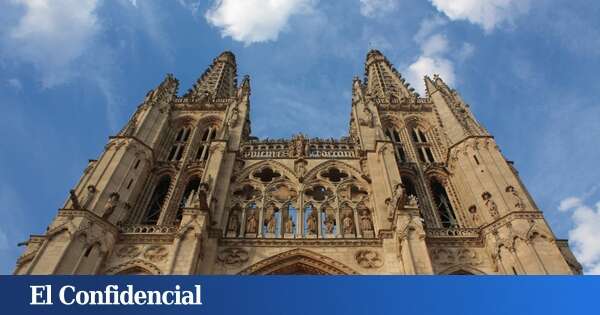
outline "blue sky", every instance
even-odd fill
[[[588,1],[502,0],[208,0],[146,1],[56,0],[11,0],[0,3],[0,204],[0,273],[10,273],[20,252],[15,243],[26,240],[29,234],[42,233],[77,181],[89,159],[97,158],[109,136],[117,132],[148,91],[160,82],[166,73],[173,73],[180,81],[180,94],[184,93],[222,50],[231,50],[237,55],[238,75],[249,74],[252,79],[252,129],[256,137],[288,137],[297,131],[320,137],[339,137],[347,134],[352,77],[364,75],[364,56],[370,48],[380,49],[417,90],[422,90],[422,75],[437,73],[458,90],[480,120],[495,137],[507,159],[514,160],[522,178],[559,238],[570,238],[575,252],[589,273],[600,273],[600,192],[598,188],[600,152],[600,90],[596,75],[600,68],[600,4]]]

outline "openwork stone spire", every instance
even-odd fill
[[[236,96],[237,76],[237,68],[234,53],[227,51],[225,51],[218,56],[188,92],[184,97],[203,97],[208,96],[212,98],[228,98]]]
[[[385,99],[395,98],[400,99],[412,97],[415,93],[413,88],[409,87],[409,85],[401,75],[380,51],[376,50],[371,50],[367,55],[365,66],[365,76],[367,87],[367,91],[370,95]]]

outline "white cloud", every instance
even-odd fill
[[[6,80],[6,84],[18,92],[22,91],[23,87],[21,82],[19,79],[15,78],[11,78]]]
[[[421,48],[423,52],[423,55],[428,56],[432,56],[445,53],[448,49],[448,42],[444,35],[439,34],[435,34],[428,38],[421,44]]]
[[[438,17],[422,20],[419,30],[414,37],[414,40],[420,45],[421,53],[415,62],[408,66],[405,72],[408,80],[415,88],[418,93],[425,94],[425,85],[423,79],[425,75],[439,74],[447,84],[452,85],[455,79],[454,65],[446,56],[449,51],[449,44],[447,39],[444,35],[434,32],[440,27],[448,23],[445,19]]]
[[[582,263],[587,274],[600,274],[600,202],[596,203],[594,207],[589,206],[583,203],[582,199],[575,197],[570,197],[561,201],[559,208],[560,211],[572,211],[571,217],[573,221],[574,226],[569,232],[569,239],[572,245],[574,253],[580,263]]]
[[[408,68],[407,79],[414,85],[417,92],[424,94],[425,90],[423,79],[425,75],[439,74],[444,81],[449,85],[453,85],[455,79],[454,64],[449,60],[439,56],[428,56],[422,55],[412,64]]]
[[[474,55],[475,49],[475,48],[473,44],[464,42],[462,46],[457,54],[457,59],[462,62]]]
[[[21,6],[25,12],[16,25],[6,33],[7,37],[2,39],[5,53],[11,57],[21,61],[33,64],[41,72],[41,79],[43,87],[51,87],[64,82],[72,75],[72,67],[76,59],[82,55],[95,34],[99,29],[98,21],[95,11],[99,2],[96,0],[12,0],[12,4]]]
[[[215,5],[206,12],[205,17],[209,23],[221,29],[221,35],[224,37],[228,36],[237,41],[243,42],[247,45],[259,42],[273,41],[277,40],[280,32],[286,28],[289,18],[294,15],[310,13],[313,8],[315,1],[311,0],[216,0]]]
[[[380,16],[390,12],[397,8],[397,0],[360,0],[360,12],[363,16],[370,17]]]
[[[429,0],[435,6],[438,11],[442,12],[452,20],[466,20],[474,24],[478,24],[487,32],[491,31],[503,22],[512,22],[516,16],[520,15],[527,12],[529,8],[529,0]]]

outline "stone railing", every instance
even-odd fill
[[[131,234],[129,233],[138,234],[169,234],[174,233],[178,230],[178,226],[168,225],[170,226],[164,225],[132,225],[128,226],[121,226],[120,228],[122,233]]]
[[[427,237],[442,238],[467,237],[472,238],[480,238],[480,230],[476,228],[433,228],[431,229],[426,229],[426,233]]]
[[[316,138],[312,139],[307,139],[300,145],[293,140],[282,139],[272,140],[268,139],[264,140],[256,140],[247,142],[242,145],[241,154],[243,158],[297,158],[301,157],[308,158],[356,158],[357,154],[356,145],[347,138],[342,138],[341,140],[329,139],[323,139]]]

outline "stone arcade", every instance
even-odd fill
[[[17,263],[15,274],[428,274],[580,274],[582,269],[563,240],[557,240],[509,161],[504,158],[490,133],[474,118],[466,102],[438,76],[426,77],[427,97],[419,97],[379,51],[368,52],[364,79],[355,78],[352,83],[352,102],[348,136],[340,139],[318,139],[299,134],[290,139],[262,140],[250,135],[250,80],[246,76],[238,86],[235,56],[227,51],[218,56],[189,91],[178,97],[178,81],[170,74],[146,96],[122,131],[111,138],[98,160],[92,160],[44,235],[32,235]]]

